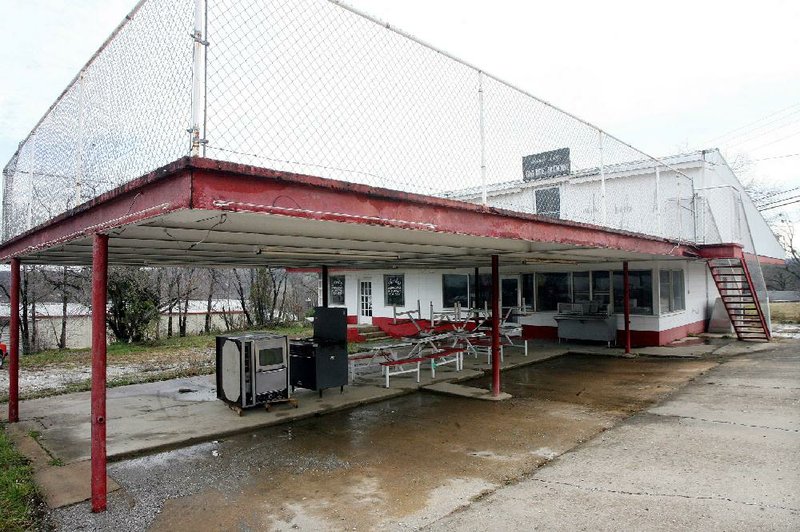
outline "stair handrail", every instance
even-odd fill
[[[771,341],[771,331],[767,325],[757,292],[753,283],[745,258],[743,257],[740,261],[747,280],[748,286],[751,292],[761,324],[768,341]]]

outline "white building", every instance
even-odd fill
[[[520,179],[489,187],[485,200],[489,206],[609,227],[703,245],[734,244],[741,247],[768,324],[769,318],[759,262],[782,262],[785,252],[735,175],[717,150],[670,156],[659,164],[649,161],[607,166],[603,173],[587,171],[527,181]],[[490,307],[491,277],[487,269],[460,269],[393,269],[332,272],[329,284],[330,305],[346,306],[351,323],[373,324],[396,336],[415,332],[413,326],[395,316],[419,309],[416,319],[429,320],[434,312],[451,310],[456,306],[478,308]],[[617,317],[618,331],[623,331],[623,264],[617,259],[604,257],[602,250],[591,249],[577,262],[574,249],[568,258],[551,251],[547,257],[518,264],[501,261],[501,304],[505,310],[515,307],[527,338],[558,338],[556,317],[559,303],[595,301]],[[689,335],[706,331],[720,293],[705,256],[682,260],[629,262],[631,294],[631,328],[633,345],[662,345]],[[480,203],[483,199],[480,190],[463,190],[445,194],[446,197]]]

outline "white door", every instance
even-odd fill
[[[372,324],[373,307],[372,288],[372,283],[368,280],[359,280],[359,301],[358,324]]]

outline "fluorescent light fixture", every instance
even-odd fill
[[[345,260],[347,259],[364,260],[399,260],[399,256],[387,254],[354,252],[346,250],[336,251],[293,250],[263,248],[259,248],[258,253],[273,256],[289,257],[330,258]]]
[[[529,259],[524,259],[522,263],[526,265],[547,264],[578,264],[579,262],[574,260],[560,259],[548,259],[533,258]]]

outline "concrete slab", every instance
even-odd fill
[[[67,506],[91,499],[91,461],[83,461],[61,466],[47,467],[34,472],[34,480],[48,506],[53,509]],[[107,492],[110,493],[121,488],[113,479],[107,476]]]
[[[414,392],[422,386],[444,382],[460,382],[483,376],[490,368],[484,357],[466,357],[464,370],[458,373],[450,366],[437,367],[437,379],[431,379],[429,368],[423,367],[420,384],[410,374],[393,377],[388,390],[379,374],[358,379],[355,385],[347,386],[342,394],[335,390],[327,390],[320,399],[315,391],[298,390],[295,396],[300,403],[297,409],[287,406],[278,406],[267,412],[262,409],[252,409],[240,418],[216,398],[214,376],[203,376],[108,389],[108,422],[107,445],[109,461],[217,439],[261,428],[346,409]],[[28,428],[40,432],[39,443],[50,455],[68,464],[90,458],[90,392],[80,393],[23,401],[20,406],[21,418]],[[527,357],[521,347],[506,348],[502,370],[517,368],[562,355],[569,351],[564,345],[530,349]]]
[[[422,390],[449,395],[487,401],[500,401],[513,398],[510,394],[503,392],[496,396],[492,394],[490,390],[446,382],[441,382],[422,387]]]
[[[464,509],[428,526],[434,530],[529,529],[532,522],[539,529],[612,530],[800,530],[800,469],[798,463],[800,404],[800,357],[796,343],[792,346],[772,346],[769,351],[757,347],[757,354],[729,360],[697,379],[665,402],[627,420],[571,452],[562,455],[527,479],[499,490]]]
[[[7,425],[6,432],[18,452],[30,461],[31,465],[34,469],[40,469],[49,466],[52,458],[30,434],[40,427],[35,422],[22,422]]]

